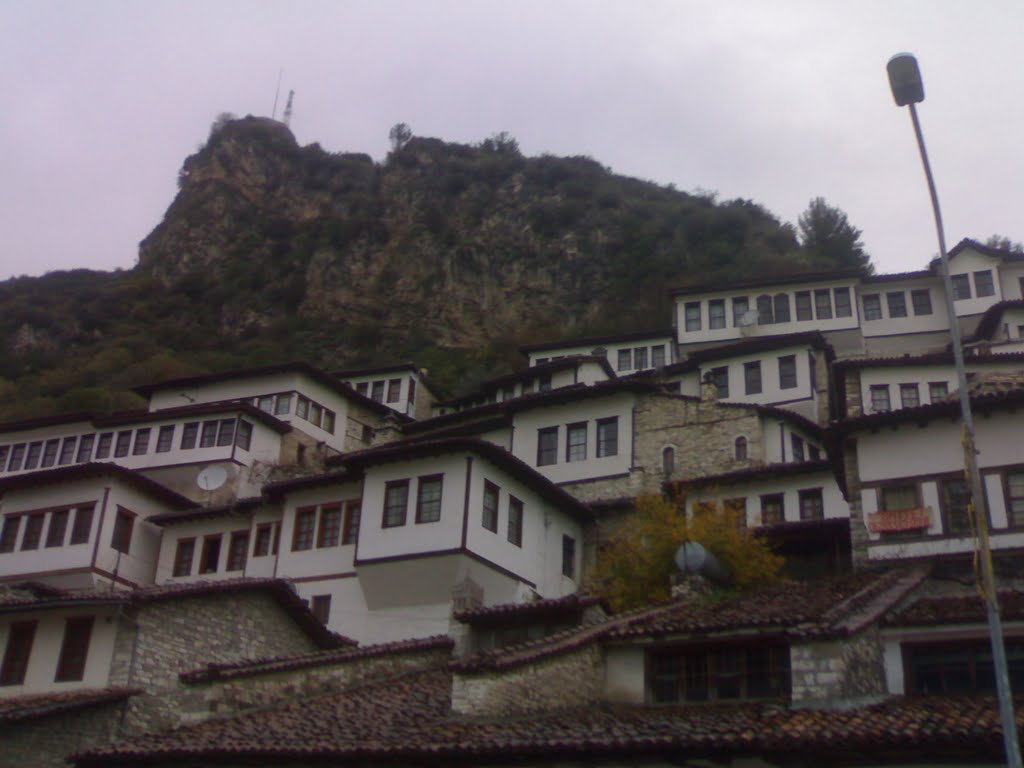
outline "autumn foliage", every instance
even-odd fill
[[[773,552],[767,542],[739,525],[738,510],[703,504],[690,521],[676,504],[656,496],[638,498],[635,514],[600,552],[593,577],[595,589],[607,597],[616,611],[631,609],[670,598],[672,576],[675,571],[674,554],[683,541],[698,541],[729,567],[732,577],[726,588],[741,591],[778,580],[784,559]]]

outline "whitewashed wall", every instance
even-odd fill
[[[724,485],[716,488],[701,489],[691,492],[687,499],[687,513],[692,515],[699,502],[713,501],[720,503],[725,499],[745,498],[746,502],[747,526],[753,528],[761,525],[761,495],[784,494],[784,522],[800,522],[799,490],[822,488],[824,519],[849,518],[849,506],[843,498],[833,475],[827,472],[805,474],[786,478],[752,481],[748,483]]]

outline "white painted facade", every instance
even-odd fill
[[[338,374],[340,379],[359,393],[400,413],[417,419],[422,414],[430,412],[430,394],[418,372],[407,368],[384,368],[377,370],[365,370],[353,375],[348,375],[343,371]]]
[[[699,382],[709,377],[715,378],[723,370],[728,382],[727,395],[719,394],[719,399],[728,402],[783,406],[812,420],[817,420],[818,404],[818,394],[813,383],[812,358],[825,352],[803,345],[799,345],[721,359],[702,363],[699,369]]]
[[[603,355],[615,373],[621,376],[669,365],[675,362],[674,350],[675,346],[673,337],[667,334],[618,340],[611,338],[596,341],[577,343],[567,342],[565,346],[549,346],[541,350],[533,350],[528,353],[530,367],[572,356]]]

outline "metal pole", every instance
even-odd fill
[[[954,305],[953,292],[940,209],[935,186],[915,105],[912,101],[908,105],[929,189],[938,238],[946,307],[950,322],[950,331],[959,391],[959,397],[963,426],[963,446],[969,482],[975,526],[977,532],[983,596],[987,616],[1007,765],[1013,768],[1023,768],[1009,679],[989,538],[988,520],[977,457],[973,419],[966,376],[961,335]]]

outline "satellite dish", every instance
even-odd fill
[[[225,468],[221,466],[211,466],[205,468],[199,472],[196,479],[196,483],[201,490],[208,491],[213,491],[221,487],[227,479],[227,472]]]
[[[756,325],[760,316],[756,309],[748,309],[740,316],[737,323],[739,327],[750,327]]]

